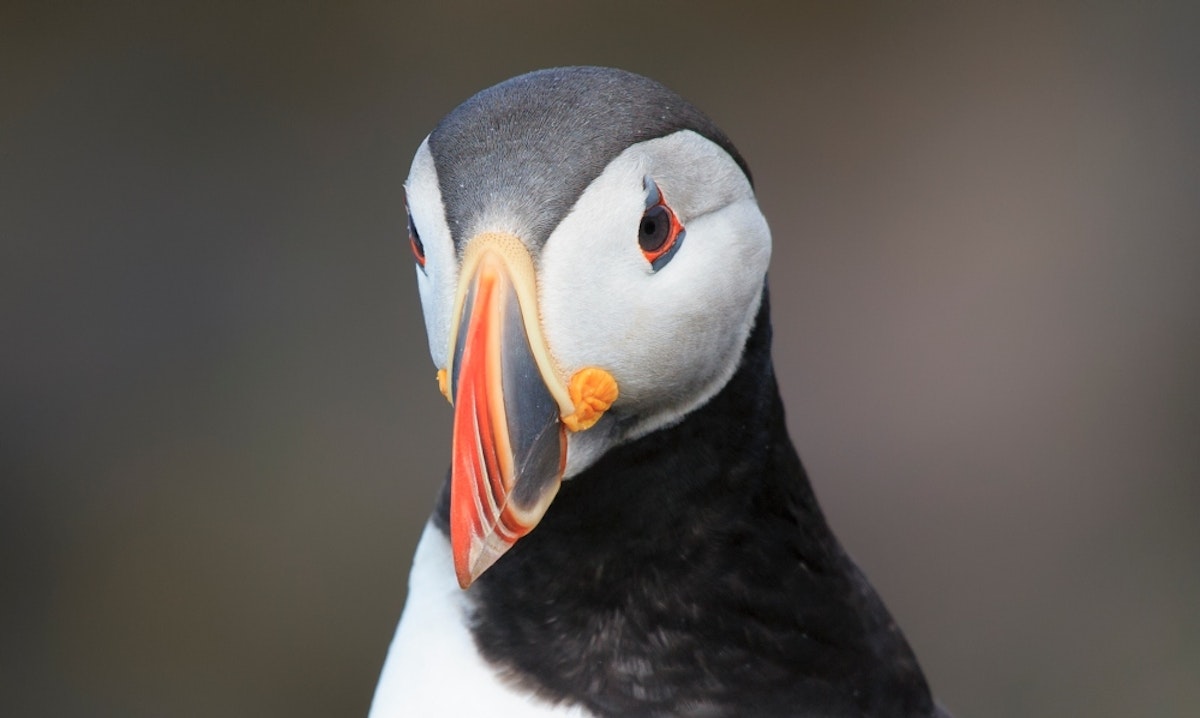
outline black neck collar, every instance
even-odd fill
[[[473,584],[473,631],[481,652],[518,682],[550,700],[582,704],[601,716],[922,716],[934,712],[928,688],[909,646],[869,584],[844,552],[826,524],[787,432],[770,359],[769,311],[766,295],[736,375],[711,401],[678,424],[612,450],[589,469],[565,483],[541,523]],[[447,529],[448,486],[438,504],[437,523]]]

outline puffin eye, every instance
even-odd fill
[[[424,270],[426,260],[424,247],[414,223],[411,213],[406,206],[407,220],[407,226],[409,237],[411,250],[418,265]]]
[[[644,256],[650,263],[653,271],[658,271],[672,258],[684,239],[685,231],[672,209],[668,206],[657,184],[647,176],[643,182],[647,193],[646,208],[640,221],[638,242]]]

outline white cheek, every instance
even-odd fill
[[[448,367],[452,309],[454,301],[454,289],[457,278],[457,269],[453,252],[447,252],[445,257],[438,257],[431,254],[427,247],[427,258],[425,272],[417,268],[419,294],[421,299],[430,354],[433,363],[440,369]]]
[[[640,411],[655,407],[668,411],[689,411],[695,402],[708,397],[713,384],[723,384],[736,366],[757,304],[770,253],[765,224],[751,201],[742,206],[733,206],[690,222],[683,245],[670,263],[656,273],[607,273],[585,305],[588,316],[603,320],[603,341],[572,343],[571,362],[594,363],[613,372],[631,408]]]
[[[769,231],[747,187],[745,198],[685,222],[687,235],[672,261],[654,273],[637,245],[637,225],[645,205],[640,181],[645,163],[634,158],[614,161],[549,238],[543,250],[540,267],[542,314],[546,336],[565,376],[585,366],[601,366],[616,377],[621,395],[612,414],[634,418],[633,426],[623,429],[636,435],[671,422],[710,398],[733,374],[757,310],[770,253]],[[593,436],[572,437],[572,451],[595,454],[606,441],[601,424]]]
[[[644,200],[633,190],[640,182],[634,168],[609,180],[609,173],[588,191],[587,196],[559,225],[549,238],[542,252],[539,270],[539,289],[543,328],[553,354],[567,376],[585,366],[600,366],[616,375],[622,396],[628,395],[630,377],[617,375],[613,358],[622,354],[640,333],[638,326],[647,320],[640,298],[648,292],[649,268],[637,247],[636,222],[644,206]]]
[[[417,151],[406,185],[409,208],[422,239],[426,260],[424,268],[416,267],[419,294],[422,305],[431,358],[437,367],[445,368],[448,360],[449,338],[455,284],[457,280],[457,260],[453,241],[445,219],[445,213],[436,172],[426,141]]]
[[[431,357],[434,364],[440,368],[446,365],[447,351],[447,342],[441,340],[448,332],[444,314],[437,309],[441,305],[435,295],[429,279],[421,268],[417,266],[416,271],[419,296],[422,306],[427,338]]]
[[[663,269],[663,284],[655,330],[650,335],[649,355],[642,358],[643,362],[652,362],[665,373],[685,372],[692,386],[700,387],[727,380],[740,359],[741,351],[756,312],[769,260],[769,234],[760,212],[752,201],[745,201],[698,219],[692,223],[685,241],[672,263]],[[680,380],[668,381],[659,375],[658,382],[667,384],[667,394],[673,392]],[[664,274],[678,263],[673,276]]]

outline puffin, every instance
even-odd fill
[[[654,80],[616,68],[570,67],[534,71],[481,91],[447,114],[419,145],[405,184],[409,241],[438,387],[453,408],[450,469],[413,557],[407,599],[372,701],[369,718],[561,718],[886,717],[949,716],[935,701],[912,649],[877,594],[828,526],[789,435],[773,369],[767,277],[772,235],[756,201],[750,168],[726,135],[702,111]]]

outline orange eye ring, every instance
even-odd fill
[[[647,191],[646,209],[639,223],[639,245],[644,257],[651,265],[652,271],[658,271],[671,259],[681,244],[686,232],[683,226],[674,212],[666,202],[664,196],[656,183],[647,176],[644,183]]]

